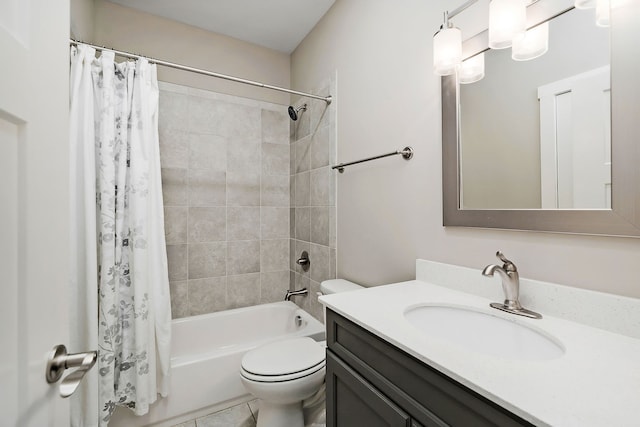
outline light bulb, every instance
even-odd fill
[[[596,5],[596,0],[575,0],[574,6],[578,9],[590,9],[595,7]]]
[[[516,35],[513,41],[512,54],[512,59],[519,61],[524,61],[536,58],[542,55],[548,51],[549,37],[549,23],[546,22],[531,29]]]
[[[433,69],[435,74],[443,76],[455,73],[457,66],[461,63],[462,57],[462,35],[460,29],[453,27],[441,28],[435,35],[433,41],[433,61],[434,59]]]
[[[596,25],[603,27],[610,27],[610,0],[597,0],[596,7]]]
[[[459,79],[459,83],[464,84],[468,84],[476,82],[482,79],[485,75],[485,67],[484,52],[483,52],[462,62],[458,75]]]
[[[493,49],[501,49],[511,47],[512,41],[516,34],[523,32],[526,28],[526,12],[527,0],[491,0],[489,8],[489,46]]]

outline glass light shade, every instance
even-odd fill
[[[574,6],[578,9],[590,9],[596,7],[596,0],[575,0]]]
[[[596,7],[596,24],[601,27],[610,27],[610,0],[597,0]]]
[[[452,27],[442,29],[436,33],[433,40],[434,70],[434,74],[443,76],[455,73],[457,66],[461,63],[462,57],[462,36],[461,32],[458,28]]]
[[[512,52],[512,59],[519,61],[524,61],[536,58],[542,55],[548,51],[549,39],[549,23],[545,22],[529,30],[516,35],[513,41]]]
[[[482,79],[485,75],[485,67],[484,52],[477,55],[462,62],[458,75],[459,79],[459,83],[464,84],[468,84],[476,82]]]
[[[513,38],[517,34],[523,32],[526,28],[526,12],[527,0],[491,0],[489,8],[489,47],[493,49],[501,49],[511,47]]]

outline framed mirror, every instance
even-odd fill
[[[542,57],[524,62],[512,61],[510,49],[491,51],[487,49],[487,31],[463,42],[463,54],[466,59],[485,51],[486,72],[483,81],[461,86],[456,75],[442,77],[443,139],[443,222],[445,226],[458,226],[640,237],[640,49],[636,41],[640,39],[640,0],[618,0],[613,2],[610,29],[596,27],[594,10],[574,10],[573,1],[539,0],[528,7],[528,29],[549,22],[549,52]]]

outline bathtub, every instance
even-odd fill
[[[253,399],[242,387],[239,372],[241,359],[247,351],[267,342],[290,337],[307,336],[319,341],[325,338],[324,325],[293,303],[283,301],[180,319],[172,321],[171,391],[169,396],[154,403],[146,416],[135,417],[130,410],[118,407],[109,423],[110,427],[131,427],[152,425],[160,427],[171,426]]]

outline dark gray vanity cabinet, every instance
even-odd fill
[[[327,427],[367,427],[388,426],[425,427],[460,426],[464,427],[503,426],[531,426],[533,425],[418,360],[345,318],[327,309],[327,400]]]

